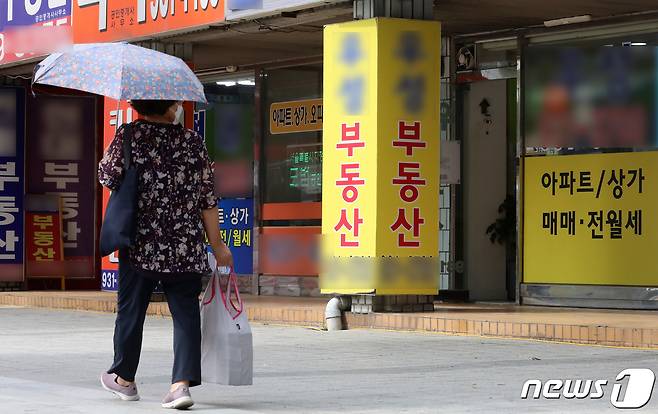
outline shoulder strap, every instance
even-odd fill
[[[132,162],[132,147],[133,127],[132,123],[127,123],[124,128],[123,141],[124,168],[124,170],[130,169]]]

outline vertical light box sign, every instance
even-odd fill
[[[326,26],[325,32],[323,153],[323,264],[321,274],[322,293],[436,294],[438,288],[438,247],[439,131],[440,23],[397,19],[371,19],[362,21]]]
[[[24,194],[24,142],[25,90],[16,88],[0,88],[0,282],[18,282],[23,281],[24,275],[24,210],[23,206]]]
[[[30,194],[56,195],[60,197],[62,204],[64,258],[66,262],[65,277],[93,278],[95,260],[95,196],[96,164],[95,160],[96,114],[96,97],[69,97],[37,96],[29,98],[28,107],[31,119],[27,129],[28,157],[29,169],[27,179],[27,189]],[[40,257],[28,258],[38,261]],[[34,276],[46,276],[39,274]]]

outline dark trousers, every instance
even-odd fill
[[[114,335],[114,362],[108,372],[117,374],[126,381],[134,381],[141,353],[144,322],[151,295],[159,280],[149,277],[145,277],[143,273],[131,266],[127,259],[119,259],[118,306]],[[171,382],[189,381],[191,386],[201,385],[201,342],[199,296],[201,289],[201,275],[179,274],[161,280],[173,320],[174,328],[174,362]],[[125,253],[122,257],[128,257]]]

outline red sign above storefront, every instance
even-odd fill
[[[172,33],[206,25],[218,23],[224,21],[224,0],[78,0],[74,0],[73,8],[74,20],[74,42],[81,43],[108,42],[122,40],[135,40],[165,33]]]

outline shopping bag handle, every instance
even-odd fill
[[[217,276],[216,272],[213,272],[210,282],[209,282],[211,286],[211,297],[206,301],[202,302],[202,306],[205,306],[211,303],[214,299],[216,295],[216,284],[217,286],[216,279],[215,279]]]
[[[209,304],[215,299],[216,295],[216,291],[218,284],[220,287],[220,292],[221,290],[221,286],[219,282],[219,278],[218,273],[216,270],[213,273],[209,282],[209,284],[211,288],[211,294],[210,298],[206,301],[202,302],[202,306],[208,305]],[[231,274],[232,272],[232,267],[231,269]]]
[[[237,278],[234,271],[233,267],[231,267],[228,284],[227,283],[226,295],[220,285],[220,293],[222,298],[222,302],[228,311],[228,302],[231,306],[237,313],[231,318],[234,320],[238,318],[242,313],[244,309],[244,304],[240,295],[238,285]],[[233,291],[238,302],[238,306],[234,303],[231,297],[231,286],[233,286]]]

